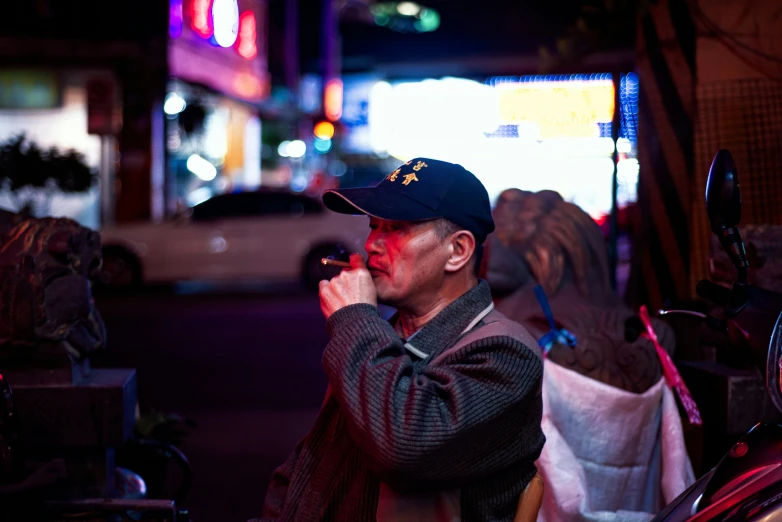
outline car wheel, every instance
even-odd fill
[[[125,288],[125,289],[139,286],[141,282],[141,266],[137,257],[122,247],[109,246],[103,249],[103,260],[99,275],[98,284],[103,287],[116,289]]]
[[[305,259],[302,272],[302,279],[306,288],[311,289],[317,289],[320,281],[324,279],[328,279],[336,275],[340,272],[339,268],[324,266],[321,262],[323,257],[345,258],[345,248],[335,244],[332,245],[321,245],[311,250]]]

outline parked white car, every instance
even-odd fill
[[[226,282],[264,280],[301,280],[311,285],[324,277],[324,268],[320,263],[321,258],[342,253],[346,259],[351,252],[362,252],[369,230],[367,217],[338,214],[326,209],[320,201],[302,194],[262,190],[218,195],[193,207],[191,215],[183,216],[158,224],[130,224],[101,229],[104,258],[100,282],[108,286],[128,286],[143,283],[168,283],[188,280]]]

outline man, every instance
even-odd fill
[[[415,158],[391,173],[377,187],[330,190],[323,195],[325,205],[336,212],[369,215],[370,231],[366,244],[367,262],[359,255],[351,256],[351,267],[329,281],[320,281],[320,301],[330,339],[322,361],[331,386],[314,426],[286,463],[275,472],[267,494],[262,520],[363,522],[444,521],[512,521],[522,489],[536,473],[535,464],[545,440],[540,427],[542,363],[536,343],[523,328],[495,311],[487,284],[475,277],[481,244],[494,229],[488,194],[476,177],[461,166],[426,158]],[[377,302],[394,306],[398,313],[388,322],[380,317]]]

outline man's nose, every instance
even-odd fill
[[[368,255],[375,254],[380,254],[382,247],[382,241],[379,234],[373,229],[368,236],[365,245],[365,250]]]

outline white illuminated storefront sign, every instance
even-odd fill
[[[431,157],[462,164],[480,178],[494,201],[503,190],[514,187],[534,191],[548,189],[558,191],[564,198],[577,204],[595,217],[610,212],[614,145],[610,137],[600,137],[599,123],[611,123],[614,109],[614,93],[612,80],[599,80],[510,83],[494,86],[463,79],[447,78],[394,84],[379,81],[372,89],[369,101],[369,125],[372,145],[375,151],[387,153],[403,161],[419,156]],[[621,163],[623,179],[629,182],[637,175],[637,162],[625,165]]]

